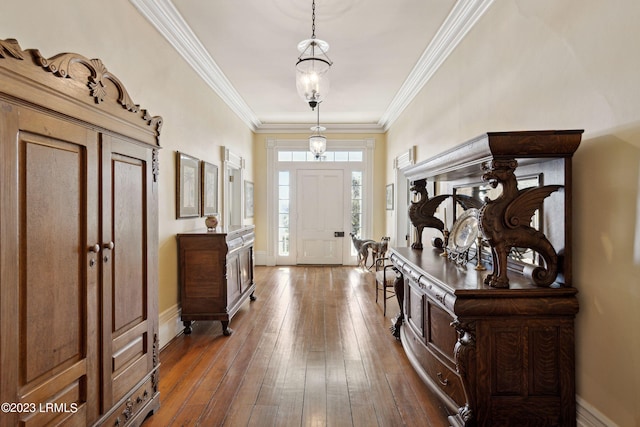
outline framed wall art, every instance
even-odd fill
[[[199,159],[177,151],[176,154],[176,218],[180,218],[199,217],[201,213],[200,211],[201,207],[200,198],[201,193],[200,184],[200,163]]]
[[[218,213],[218,166],[205,161],[201,161],[201,177],[202,181],[201,204],[202,204],[201,211],[202,216],[209,216]]]

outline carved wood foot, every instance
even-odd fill
[[[224,336],[230,336],[233,332],[234,331],[230,328],[229,327],[229,321],[221,321],[222,325],[223,333]]]
[[[249,297],[250,301],[254,301],[258,298],[254,295],[253,291]]]
[[[507,279],[502,278],[498,277],[495,277],[495,275],[488,275],[485,279],[484,283],[492,287],[499,288],[509,288],[509,280]]]
[[[390,330],[393,336],[398,340],[400,340],[400,328],[403,322],[403,316],[402,312],[399,312],[392,320],[392,325],[390,328]]]
[[[191,324],[192,326],[192,321],[183,321],[184,329],[184,331],[183,331],[185,335],[190,335],[192,331]]]

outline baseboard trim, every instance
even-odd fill
[[[159,314],[159,335],[160,347],[161,349],[169,343],[170,341],[183,332],[183,326],[180,318],[181,316],[181,307],[177,304]]]
[[[617,427],[617,425],[594,407],[578,396],[576,396],[577,418],[577,427]]]
[[[269,257],[266,252],[267,251],[256,251],[254,252],[255,258],[255,265],[266,266],[275,266],[275,258],[273,257]]]

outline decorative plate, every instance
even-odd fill
[[[448,245],[450,250],[458,253],[462,253],[468,250],[471,245],[475,242],[478,235],[478,209],[470,208],[460,215],[453,225],[449,237]]]

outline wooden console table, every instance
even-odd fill
[[[255,236],[253,225],[216,232],[201,230],[177,235],[179,264],[179,278],[181,302],[181,317],[185,326],[184,333],[190,335],[192,320],[218,320],[222,323],[224,335],[228,336],[234,331],[228,326],[231,319],[247,299],[255,300],[254,264],[253,253]]]

